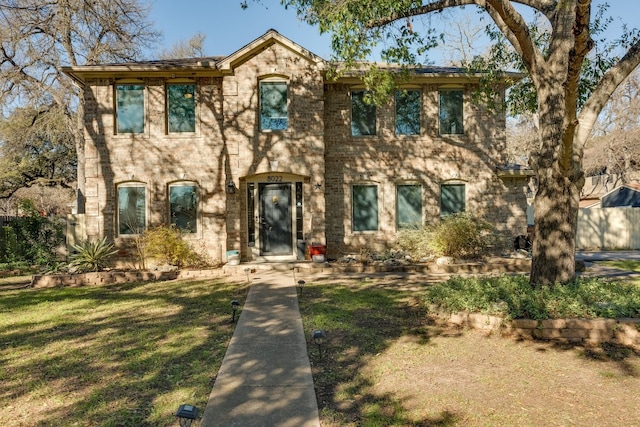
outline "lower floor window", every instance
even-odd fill
[[[185,233],[197,233],[197,213],[198,202],[197,187],[194,185],[170,185],[169,190],[170,223]]]
[[[353,231],[374,231],[378,230],[378,197],[377,186],[373,185],[354,185],[352,189],[352,214],[353,224],[352,222]]]
[[[118,211],[117,215],[118,229],[118,234],[123,235],[133,235],[142,233],[146,226],[146,190],[144,186],[132,185],[123,185],[118,187],[117,194]]]
[[[465,199],[466,201],[465,188],[465,184],[441,184],[441,216],[446,216],[457,213],[464,212],[466,208]]]
[[[422,188],[418,185],[397,185],[396,204],[396,209],[397,227],[399,230],[406,229],[419,229],[422,225]]]

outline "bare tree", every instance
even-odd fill
[[[183,58],[202,57],[206,56],[204,50],[204,43],[206,38],[205,34],[198,32],[192,36],[189,40],[183,41],[185,40],[179,41],[169,48],[161,50],[157,57],[160,59],[176,59]]]
[[[640,179],[640,71],[635,71],[613,94],[610,101],[604,109],[599,118],[592,137],[586,143],[584,166],[587,174],[594,175],[603,174],[616,176],[620,183],[627,183],[631,181]]]
[[[151,46],[159,37],[148,19],[150,7],[137,0],[0,0],[0,101],[5,117],[16,106],[29,107],[41,111],[46,108],[63,110],[76,134],[76,150],[79,163],[84,160],[84,146],[79,118],[84,114],[77,87],[59,71],[59,66],[68,65],[72,66],[133,60],[141,56],[143,49]],[[83,168],[78,168],[79,211],[83,211],[82,200],[84,184]]]

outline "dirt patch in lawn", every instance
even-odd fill
[[[383,352],[373,356],[363,368],[363,374],[372,378],[372,389],[376,395],[393,395],[407,411],[408,419],[415,420],[417,425],[513,426],[601,426],[640,425],[640,356],[630,349],[608,345],[596,348],[564,347],[542,342],[519,341],[493,336],[486,336],[476,331],[439,331],[426,342],[407,335],[393,343]]]
[[[420,285],[409,277],[401,287],[381,278],[363,281],[361,277],[352,281],[341,278],[339,282],[311,284],[300,302],[306,328],[326,328],[330,339],[322,358],[315,347],[309,348],[321,419],[322,427],[350,426],[640,426],[640,352],[631,348],[606,344],[596,347],[561,345],[540,341],[523,341],[450,326],[430,317],[419,303]]]

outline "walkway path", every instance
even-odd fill
[[[201,427],[320,427],[318,411],[304,333],[298,305],[297,292],[292,272],[269,270],[258,270],[242,310],[233,336],[224,358],[200,424]]]

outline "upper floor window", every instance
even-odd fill
[[[188,233],[197,233],[198,201],[197,186],[192,184],[174,184],[169,186],[170,224],[174,225],[183,232]]]
[[[395,95],[395,133],[398,135],[420,135],[421,119],[421,94],[419,90],[398,90]]]
[[[373,185],[354,185],[352,188],[352,223],[353,231],[374,231],[378,230],[378,199],[377,186]]]
[[[366,91],[353,91],[351,94],[351,130],[353,136],[357,136],[376,135],[376,106],[365,102]]]
[[[446,90],[439,93],[439,108],[440,130],[440,135],[459,134],[464,134],[463,109],[463,90]]]
[[[117,125],[116,130],[118,134],[123,133],[143,133],[145,116],[144,111],[144,86],[136,84],[116,85],[115,89],[116,107],[116,121]]]
[[[173,84],[167,85],[167,111],[168,131],[171,133],[195,132],[196,120],[195,84],[183,83],[185,84]]]
[[[287,82],[275,81],[264,81],[259,84],[260,92],[260,130],[286,130],[288,127],[288,87]]]
[[[397,185],[396,204],[397,227],[399,230],[406,229],[418,229],[422,227],[422,189],[420,185]]]
[[[117,200],[118,208],[117,213],[118,235],[134,235],[141,234],[146,227],[146,187],[139,183],[129,183],[119,185],[117,189]]]
[[[446,216],[457,213],[464,212],[466,209],[466,191],[465,184],[441,184],[441,216]]]

